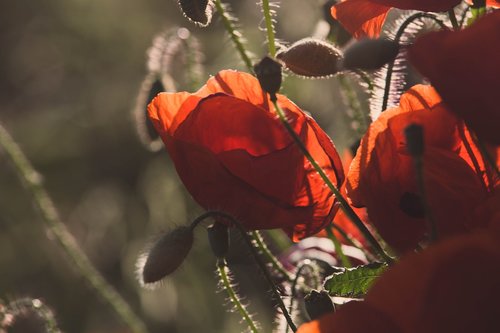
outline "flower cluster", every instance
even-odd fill
[[[267,256],[291,297],[290,310],[297,295],[318,288],[303,299],[311,320],[298,328],[299,333],[357,332],[492,332],[500,330],[500,308],[496,304],[500,298],[500,189],[500,108],[497,101],[500,84],[500,11],[495,11],[499,1],[474,1],[459,24],[453,11],[461,0],[346,0],[332,5],[330,14],[355,37],[379,37],[388,13],[392,8],[430,12],[425,15],[441,23],[442,31],[421,33],[417,40],[400,45],[400,40],[373,39],[355,42],[343,51],[325,40],[304,39],[275,51],[271,15],[266,17],[271,57],[266,57],[253,68],[257,76],[233,70],[221,70],[196,92],[159,93],[148,106],[149,119],[161,137],[183,183],[196,202],[209,212],[188,228],[189,243],[170,236],[150,253],[143,276],[169,274],[179,266],[189,250],[180,247],[188,243],[191,247],[193,228],[207,216],[215,218],[215,225],[209,228],[210,244],[217,256],[219,273],[226,282],[229,227],[238,227],[255,253],[246,231],[283,229],[294,242],[313,235],[326,238],[311,238],[281,254],[281,264],[263,244],[265,240],[253,233],[255,242]],[[282,80],[282,68],[300,76],[322,78],[352,72],[370,82],[370,70],[398,61],[404,56],[424,78],[416,85],[405,87],[397,105],[384,111],[366,127],[354,157],[345,159],[343,165],[334,144],[314,119],[283,95],[278,94]],[[264,264],[257,259],[292,330],[295,326]],[[183,255],[166,269],[157,269],[167,252],[174,252],[177,247]],[[231,30],[231,21],[227,20],[228,30],[244,61],[250,61],[237,32]],[[356,298],[334,306],[327,293],[333,297]],[[257,327],[239,306],[252,331]],[[447,12],[450,17],[449,22],[434,13]],[[200,2],[202,14],[212,2]],[[224,8],[216,1],[218,11]],[[236,303],[234,291],[230,298]]]

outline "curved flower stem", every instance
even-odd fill
[[[259,249],[267,258],[271,264],[273,268],[285,277],[287,281],[292,281],[295,277],[288,272],[287,272],[283,266],[271,252],[265,243],[262,237],[258,231],[251,231],[252,238]]]
[[[311,264],[309,259],[307,259],[301,263],[298,267],[297,271],[291,285],[291,294],[289,308],[289,313],[292,314],[293,312],[293,306],[296,294],[298,282],[299,279],[302,274],[302,271],[307,268],[311,268]],[[288,332],[289,327],[287,326],[285,333],[289,333]]]
[[[274,32],[274,28],[269,2],[269,0],[261,0],[262,9],[264,14],[266,26],[268,45],[269,53],[271,57],[275,57],[276,51],[275,39]]]
[[[196,227],[200,222],[209,217],[216,218],[222,218],[228,220],[232,224],[239,230],[249,249],[251,253],[265,277],[270,286],[272,290],[276,300],[286,319],[288,324],[294,333],[297,329],[290,316],[277,289],[269,272],[264,262],[262,261],[258,252],[254,246],[250,237],[247,232],[244,228],[239,221],[229,214],[221,211],[208,211],[201,215],[194,220],[191,225],[192,229]]]
[[[329,238],[333,243],[335,248],[335,251],[339,256],[343,266],[347,268],[351,268],[353,266],[352,265],[349,259],[345,254],[343,251],[341,243],[335,235],[331,227],[332,226],[330,226],[325,229]]]
[[[216,9],[220,13],[224,26],[226,30],[229,34],[231,39],[241,58],[245,64],[249,72],[253,74],[253,67],[252,62],[248,53],[241,38],[241,33],[237,31],[235,25],[234,26],[231,16],[227,12],[224,4],[219,0],[215,0]]]
[[[433,14],[428,13],[424,12],[419,12],[408,17],[399,28],[395,36],[394,42],[399,43],[408,26],[414,21],[419,19],[426,18],[432,20],[439,25],[441,29],[449,29],[442,21]],[[394,70],[395,62],[396,58],[387,65],[387,72],[385,80],[385,84],[381,110],[383,113],[387,108],[390,90],[391,85],[392,81],[392,74]]]
[[[391,263],[393,260],[384,250],[375,238],[357,215],[350,206],[337,188],[332,182],[318,163],[314,159],[286,119],[282,109],[278,104],[275,98],[271,98],[277,113],[281,121],[291,136],[306,158],[311,164],[332,192],[341,205],[340,207],[356,226],[360,231],[376,253],[387,263]]]
[[[0,123],[0,145],[5,151],[8,157],[12,163],[19,177],[23,182],[27,191],[31,194],[34,203],[38,209],[43,221],[65,253],[74,264],[77,270],[94,289],[110,306],[124,323],[135,333],[143,333],[147,332],[144,324],[132,311],[129,306],[121,296],[106,282],[98,271],[94,267],[85,254],[80,248],[61,220],[52,201],[43,186],[39,175],[34,169],[22,151],[12,138],[5,128]]]
[[[251,316],[248,312],[245,307],[241,302],[236,292],[233,288],[229,277],[227,264],[225,259],[218,259],[217,264],[217,269],[220,280],[230,299],[240,314],[243,319],[247,324],[249,328],[252,333],[259,333],[256,323],[252,320]]]

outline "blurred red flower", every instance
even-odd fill
[[[404,130],[408,125],[415,123],[423,126],[425,143],[424,162],[424,180],[427,200],[437,224],[439,237],[444,237],[478,227],[487,222],[473,220],[473,211],[487,196],[487,187],[482,176],[483,170],[474,171],[471,164],[478,159],[467,147],[460,134],[460,121],[446,109],[439,96],[431,86],[417,85],[412,88],[401,97],[400,106],[386,111],[372,124],[363,139],[349,170],[346,186],[349,198],[354,206],[367,208],[369,218],[385,241],[395,249],[402,252],[414,249],[424,238],[426,227],[422,202],[419,194],[412,157],[407,152]]]
[[[498,99],[500,83],[500,11],[496,11],[485,16],[470,27],[461,31],[445,31],[430,33],[419,38],[409,51],[410,60],[421,73],[430,79],[432,83],[450,109],[464,119],[479,137],[495,145],[500,145],[500,109]],[[429,56],[429,50],[432,50],[432,56]]]
[[[345,0],[333,6],[331,12],[332,16],[336,19],[352,34],[357,38],[366,37],[374,38],[379,36],[389,10],[393,7],[401,9],[411,9],[423,11],[438,12],[446,11],[459,4],[462,0]]]
[[[198,203],[206,209],[221,210],[234,216],[249,230],[281,228],[296,240],[315,233],[331,221],[337,209],[333,195],[299,149],[278,119],[269,98],[262,90],[256,78],[248,74],[235,71],[225,70],[210,79],[197,93],[161,93],[151,103],[148,108],[150,118],[163,140],[179,175],[187,189]],[[334,183],[340,186],[345,179],[340,158],[332,142],[315,121],[284,96],[278,94],[278,103],[283,109],[289,122],[315,159]]]
[[[500,308],[497,303],[500,296],[500,265],[500,235],[496,231],[462,235],[448,239],[430,247],[421,253],[413,253],[403,258],[379,278],[372,287],[363,302],[351,302],[343,306],[335,313],[328,314],[315,321],[302,325],[297,333],[362,333],[366,332],[383,333],[415,333],[419,332],[434,333],[450,332],[461,333],[487,333],[500,331]]]

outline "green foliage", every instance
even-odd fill
[[[361,297],[365,294],[376,279],[381,276],[388,266],[386,263],[372,263],[345,270],[341,272],[335,273],[326,279],[324,285],[325,289],[329,292],[330,296],[351,297]]]

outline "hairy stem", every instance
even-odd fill
[[[268,45],[269,53],[271,57],[274,57],[276,53],[276,49],[274,32],[274,28],[269,2],[269,0],[261,0],[262,10],[264,14],[266,26],[267,36]]]
[[[345,254],[343,251],[341,243],[335,235],[331,227],[332,226],[330,226],[326,228],[327,234],[329,238],[332,242],[334,244],[335,250],[335,251],[339,256],[343,266],[348,268],[352,267],[352,265],[349,259]]]
[[[248,70],[251,74],[253,71],[253,67],[252,62],[248,53],[241,38],[241,34],[236,29],[230,15],[227,12],[224,4],[222,4],[221,0],[215,0],[216,9],[220,13],[224,26],[226,30],[229,34],[232,41],[241,58],[245,64]]]
[[[233,288],[229,277],[227,264],[224,259],[218,259],[217,264],[217,269],[220,280],[231,301],[236,308],[239,313],[248,326],[252,333],[259,333],[256,322],[255,324],[246,308],[242,303],[237,293]]]
[[[259,249],[269,261],[274,269],[282,275],[289,281],[293,280],[294,277],[288,272],[287,272],[283,266],[271,252],[265,243],[262,237],[258,231],[253,231],[250,233],[255,243]]]
[[[286,119],[282,109],[278,104],[275,98],[271,98],[277,113],[282,123],[306,158],[311,164],[332,192],[340,204],[341,209],[343,210],[347,217],[349,217],[360,231],[376,253],[385,261],[389,263],[393,261],[391,257],[387,254],[375,238],[347,202],[347,201],[326,174],[322,168],[314,159],[300,138],[293,129]]]
[[[88,258],[78,245],[61,220],[52,201],[43,186],[39,175],[34,169],[20,148],[14,141],[5,128],[0,123],[0,145],[4,150],[33,200],[40,213],[41,217],[47,228],[53,234],[55,239],[69,259],[74,263],[77,270],[93,288],[109,305],[116,313],[123,322],[135,333],[143,333],[147,332],[144,324],[132,311],[129,306],[121,296],[106,282],[98,271],[94,267]]]

